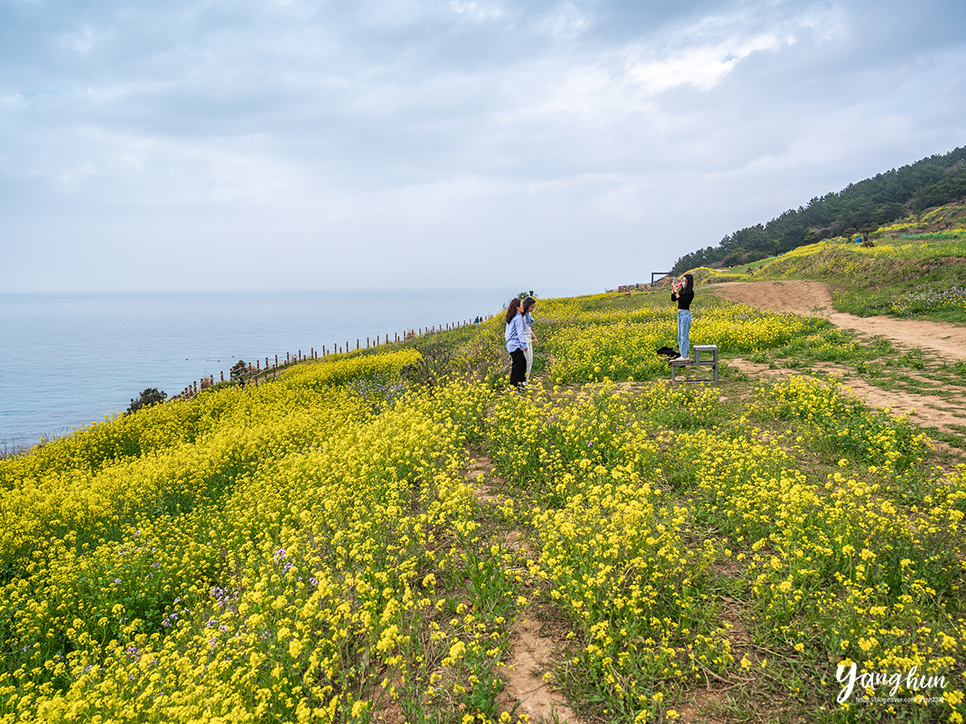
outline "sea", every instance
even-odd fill
[[[274,360],[333,348],[360,345],[403,335],[405,331],[459,324],[499,313],[515,292],[504,289],[422,290],[85,294],[0,294],[0,455],[12,453],[124,412],[143,390],[156,387],[171,397],[207,375],[219,381],[237,361]]]

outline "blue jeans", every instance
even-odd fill
[[[690,348],[689,335],[692,319],[690,310],[678,309],[678,336],[679,354],[683,357],[688,357]]]

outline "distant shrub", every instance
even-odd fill
[[[147,388],[141,392],[137,400],[131,398],[131,404],[127,410],[127,414],[133,413],[144,407],[149,407],[164,402],[167,397],[166,393],[155,388]]]
[[[444,345],[439,343],[422,346],[419,357],[400,369],[400,376],[408,383],[433,387],[444,383],[453,377],[454,369],[454,353]]]
[[[243,376],[248,372],[248,365],[243,360],[239,360],[230,368],[230,378],[232,381],[239,380],[243,380]]]

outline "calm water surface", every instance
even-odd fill
[[[219,379],[239,359],[250,361],[327,347],[370,337],[393,335],[408,329],[458,322],[499,312],[512,293],[505,290],[452,291],[304,292],[280,293],[0,295],[0,452],[34,444],[42,437],[55,437],[122,411],[146,388],[155,387],[171,396],[207,374]]]

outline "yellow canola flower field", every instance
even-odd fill
[[[734,659],[730,628],[714,590],[722,585],[719,570],[735,567],[745,571],[748,598],[764,651],[781,651],[793,665],[784,672],[774,662],[760,675],[779,682],[785,696],[802,697],[802,666],[811,666],[828,692],[828,709],[835,710],[836,663],[858,661],[866,672],[918,671],[928,677],[945,677],[949,698],[933,708],[956,720],[958,709],[947,704],[961,693],[962,662],[958,654],[966,627],[958,602],[964,571],[963,507],[966,494],[962,469],[949,478],[932,474],[928,511],[904,504],[900,491],[916,477],[910,467],[927,452],[928,444],[905,420],[861,407],[847,389],[833,381],[796,377],[760,387],[747,413],[764,422],[774,420],[799,434],[769,439],[745,417],[728,421],[714,388],[648,386],[632,394],[604,383],[559,398],[501,399],[492,421],[495,431],[513,425],[517,435],[500,440],[492,455],[508,481],[547,507],[533,507],[524,518],[533,529],[535,556],[529,563],[532,574],[548,585],[548,598],[571,618],[577,645],[561,672],[576,690],[593,684],[595,696],[605,691],[619,721],[658,719],[666,709],[653,696],[749,668],[751,658]],[[850,444],[832,449],[890,484],[870,483],[834,473],[819,481],[798,467],[806,437],[822,451],[833,423],[849,427]]]
[[[581,311],[573,301],[547,302],[540,307],[540,328],[546,330],[544,346],[552,362],[553,376],[558,384],[591,380],[642,380],[661,375],[666,369],[666,362],[653,353],[662,346],[677,348],[677,325],[676,308],[668,303],[652,303],[637,309],[620,312],[604,310]],[[764,313],[742,304],[724,303],[709,300],[692,310],[694,320],[690,340],[692,345],[716,344],[722,356],[781,346],[792,340],[813,335],[809,345],[820,344],[826,335],[837,336],[821,319]]]
[[[503,370],[415,382],[414,370],[434,369],[413,348],[301,363],[264,385],[215,390],[102,423],[21,456],[0,460],[0,647],[0,722],[512,722],[529,718],[507,694],[514,632],[525,617],[552,623],[554,652],[542,679],[589,721],[673,721],[696,690],[716,690],[740,718],[754,718],[754,700],[791,721],[962,721],[966,610],[963,604],[966,467],[929,467],[930,443],[908,420],[865,407],[836,380],[797,376],[753,386],[731,400],[726,386],[668,385],[653,354],[673,333],[667,309],[646,303],[620,310],[593,298],[541,302],[545,386],[521,394],[490,384]],[[839,339],[821,322],[708,304],[694,326],[730,354],[804,345],[819,353]],[[501,350],[500,326],[491,321],[465,333],[454,355],[463,369],[484,369],[494,355],[466,363],[479,347]],[[861,703],[858,699],[891,694],[907,703]],[[484,455],[494,472],[469,473]]]
[[[119,422],[147,427],[171,414],[170,407],[197,405],[218,412],[218,424],[193,439],[175,438],[169,447],[138,456],[109,451],[102,462],[83,446],[104,439],[97,429],[54,444],[71,447],[62,458],[96,461],[80,470],[50,465],[39,478],[17,480],[3,496],[5,581],[0,614],[5,666],[0,674],[0,721],[341,721],[369,719],[376,710],[397,707],[401,691],[416,685],[426,705],[467,685],[477,667],[487,669],[486,688],[499,688],[492,671],[505,650],[506,636],[451,595],[437,592],[436,582],[463,582],[468,559],[463,547],[477,527],[474,494],[460,476],[466,432],[480,426],[487,392],[481,387],[441,393],[433,400],[414,392],[403,401],[376,400],[379,379],[391,386],[395,372],[419,358],[413,351],[306,366],[269,385],[218,391],[191,401],[151,408]],[[512,591],[500,589],[484,565],[493,610],[502,611],[513,601]],[[435,693],[428,680],[450,651],[446,684]],[[32,469],[26,457],[3,461],[8,475]],[[367,399],[351,384],[366,381]]]

